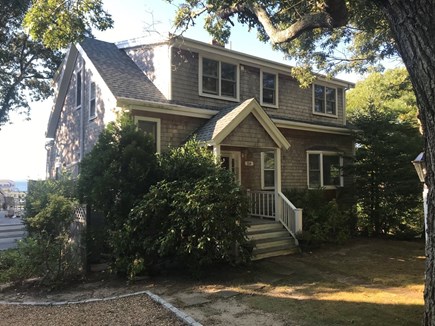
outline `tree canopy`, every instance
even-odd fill
[[[9,119],[9,112],[15,110],[28,115],[30,109],[29,101],[38,101],[46,98],[51,95],[50,83],[57,68],[61,62],[62,56],[61,50],[67,47],[69,43],[78,41],[87,36],[92,36],[91,31],[92,27],[102,30],[109,28],[113,22],[109,14],[102,10],[102,0],[72,0],[68,1],[58,0],[32,0],[0,0],[0,126],[6,123]]]

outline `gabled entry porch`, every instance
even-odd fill
[[[297,245],[296,233],[302,230],[302,210],[295,207],[283,194],[281,188],[281,152],[288,149],[290,145],[286,139],[255,99],[249,99],[239,105],[222,110],[206,123],[196,134],[197,140],[204,142],[207,146],[211,147],[217,159],[228,169],[234,173],[236,178],[247,191],[250,198],[250,213],[253,218],[274,220],[292,239],[293,243]]]

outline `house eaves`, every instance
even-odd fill
[[[75,62],[77,58],[78,54],[77,48],[73,44],[69,50],[65,59],[62,64],[62,67],[58,70],[58,74],[56,76],[56,80],[58,77],[59,83],[57,94],[55,94],[55,100],[49,119],[46,134],[46,138],[54,138],[56,130],[62,109],[68,90],[71,78],[74,70]]]
[[[173,38],[169,41],[171,45],[186,50],[195,50],[201,53],[216,55],[233,59],[238,61],[243,64],[275,70],[286,75],[290,75],[290,71],[292,66],[244,53],[223,47],[217,46],[180,36]],[[343,87],[347,89],[353,88],[355,84],[351,82],[335,78],[328,78],[327,76],[319,74],[314,74],[318,80],[331,84]]]

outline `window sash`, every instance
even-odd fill
[[[82,95],[82,72],[80,69],[77,73],[76,80],[76,107],[79,108],[81,107]]]
[[[201,77],[202,79],[201,92],[205,94],[215,95],[215,96],[232,98],[237,99],[237,65],[225,62],[210,59],[206,58],[202,58],[202,66]]]
[[[269,104],[276,105],[277,101],[276,100],[277,80],[277,76],[278,75],[264,72],[262,74],[262,102],[265,104]]]
[[[91,82],[90,87],[90,94],[89,109],[89,113],[90,119],[95,118],[96,116],[96,86],[95,82]]]
[[[342,156],[336,153],[324,153],[308,153],[308,187],[312,189],[313,188],[325,187],[326,188],[335,188],[343,185],[343,178],[342,174],[343,160]]]
[[[317,113],[336,116],[337,112],[337,89],[329,87],[315,84],[314,87],[314,112]]]
[[[262,185],[262,189],[274,189],[275,187],[275,153],[273,152],[262,152],[261,155],[261,171],[262,173],[261,177]]]

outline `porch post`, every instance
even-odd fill
[[[217,144],[213,145],[213,153],[215,157],[215,161],[218,162],[219,162],[221,154],[221,148],[220,144]]]
[[[277,193],[281,192],[281,149],[276,147],[275,152],[275,220],[280,220],[278,219],[282,216],[281,211],[282,213],[282,208],[280,204],[281,202],[279,199],[279,194]]]

